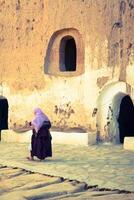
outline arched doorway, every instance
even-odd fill
[[[122,111],[127,117],[129,117],[127,114],[126,108],[124,108],[128,97],[127,93],[128,93],[127,89],[128,87],[127,83],[117,81],[119,82],[116,82],[110,83],[103,88],[98,99],[97,104],[97,116],[96,120],[97,128],[97,132],[99,136],[100,140],[108,142],[112,142],[118,144],[123,142],[123,139],[119,138],[122,133],[120,134],[120,125],[119,123],[120,119],[119,114],[121,117],[122,113],[121,115]],[[132,134],[132,130],[131,133],[128,129],[127,133],[123,133],[126,137],[127,136]],[[130,102],[128,103],[132,110],[132,101],[130,104]],[[131,126],[130,130],[134,129]],[[125,100],[125,104],[120,102],[124,102]],[[122,125],[121,128],[122,129],[123,129]],[[132,111],[131,109],[130,113]],[[130,124],[127,126],[128,127]]]
[[[1,139],[1,130],[8,129],[8,102],[6,98],[2,96],[0,96],[0,141]]]
[[[60,71],[76,71],[76,44],[74,38],[70,36],[65,36],[67,37],[62,38],[60,45]]]
[[[132,100],[129,95],[126,95],[126,96],[122,98],[120,106],[118,121],[119,125],[119,135],[120,143],[124,143],[124,137],[129,136],[134,136],[134,106]]]

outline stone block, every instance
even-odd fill
[[[96,134],[94,133],[90,133],[82,132],[84,133],[74,132],[69,132],[51,131],[52,139],[52,143],[55,144],[63,144],[80,145],[85,146],[92,145],[96,143]],[[7,142],[15,142],[26,143],[24,142],[30,143],[31,139],[32,132],[31,130],[29,131],[18,133],[12,130],[3,130],[2,133],[2,141]]]
[[[51,134],[53,139],[52,140],[53,143],[58,144],[66,144],[77,145],[88,146],[88,133],[84,132],[82,133],[78,133],[74,132],[76,133],[70,132],[72,133],[68,132],[70,133],[66,132],[62,132],[55,131],[51,132]]]
[[[92,145],[96,144],[96,133],[88,133],[88,144],[89,146]]]
[[[1,137],[2,141],[5,142],[19,142],[21,143],[22,141],[22,143],[29,142],[30,144],[32,132],[31,130],[29,131],[18,133],[12,130],[2,130]]]
[[[133,150],[134,152],[134,137],[125,137],[124,140],[124,146],[123,144],[124,149],[129,150]]]

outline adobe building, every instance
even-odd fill
[[[134,0],[51,0],[1,0],[0,5],[0,94],[7,99],[9,107],[8,112],[8,122],[9,128],[23,124],[27,121],[31,120],[33,116],[33,111],[35,107],[41,107],[44,112],[48,115],[52,122],[53,127],[64,130],[72,128],[83,129],[88,132],[92,132],[97,133],[97,137],[102,140],[120,143],[119,117],[121,108],[125,114],[127,109],[121,105],[122,101],[128,102],[128,107],[133,111],[133,105],[126,100],[127,98],[134,99],[134,23]]]

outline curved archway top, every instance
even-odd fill
[[[119,92],[113,97],[113,101],[111,101],[115,104],[117,102],[121,101],[121,99],[127,95],[127,94],[123,92]]]
[[[63,40],[73,39],[75,38],[71,35],[69,34],[64,36],[60,39]]]
[[[63,47],[63,43],[64,45],[67,41],[71,40],[75,41],[74,42],[76,46],[76,43],[75,38],[71,35],[65,35],[62,37],[60,37],[59,46],[60,49],[62,45]]]
[[[115,82],[111,82],[104,86],[100,92],[99,99],[98,97],[98,101],[97,103],[99,103],[99,101],[103,101],[102,100],[104,101],[106,95],[107,100],[106,100],[107,102],[109,98],[110,99],[115,95],[120,92],[122,93],[126,93],[126,87],[127,83],[122,81],[113,81]]]
[[[70,32],[76,34],[81,35],[78,29],[74,28],[63,28],[65,29],[60,29],[54,32],[51,37],[58,37],[56,36],[64,32],[64,33],[67,32],[65,33],[69,32],[68,33]]]
[[[74,38],[77,44],[78,42],[79,44],[83,49],[84,44],[83,46],[83,41],[82,36],[79,31],[80,30],[78,30],[74,28],[67,28],[65,29],[61,29],[56,31],[52,34],[48,45],[50,49],[51,48],[54,46],[54,48],[56,47],[61,39],[67,36],[70,37]],[[54,44],[55,42],[55,46]]]

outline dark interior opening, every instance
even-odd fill
[[[8,102],[6,98],[2,97],[0,97],[0,134],[1,134],[1,130],[8,129]],[[0,141],[1,139],[1,135],[0,136]]]
[[[60,71],[76,71],[76,44],[74,38],[70,37],[65,37],[61,40],[60,51]]]
[[[124,143],[124,137],[130,137],[134,136],[134,106],[132,100],[129,95],[126,95],[122,100],[120,105],[119,118],[118,116],[119,129],[120,143]]]
[[[76,47],[74,39],[70,39],[68,40],[67,41],[65,47],[65,65],[66,71],[75,71],[76,69]]]

